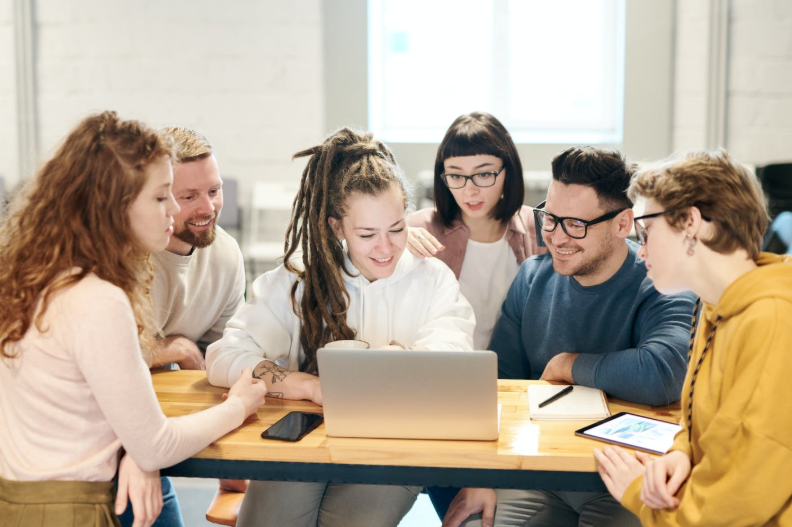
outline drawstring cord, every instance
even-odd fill
[[[688,430],[688,438],[690,443],[692,439],[692,413],[694,390],[695,384],[704,359],[713,339],[722,317],[718,314],[709,333],[704,347],[698,361],[692,377],[689,395],[689,400],[687,416]],[[691,332],[691,337],[688,360],[692,359],[692,354],[696,331],[696,325],[698,312],[700,307],[701,301],[699,300],[696,304],[694,309]]]

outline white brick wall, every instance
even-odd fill
[[[728,143],[730,152],[738,159],[759,164],[777,161],[792,161],[792,0],[732,0],[730,27],[731,36],[728,115]]]
[[[694,149],[701,149],[705,147],[705,133],[707,76],[708,0],[686,0],[677,2],[676,7],[675,84],[674,104],[673,149],[679,151]]]
[[[223,174],[240,178],[245,195],[256,178],[279,179],[298,177],[303,163],[291,163],[290,155],[321,140],[323,133],[324,101],[321,0],[240,0],[221,4],[208,0],[115,0],[35,0],[41,154],[47,156],[73,124],[89,112],[112,107],[125,116],[141,118],[152,125],[181,124],[191,126],[206,134],[216,145]],[[727,147],[741,160],[758,164],[792,158],[792,0],[731,0]],[[708,0],[677,0],[673,146],[676,151],[705,147]],[[0,174],[12,185],[17,175],[16,105],[12,0],[0,0]]]
[[[91,112],[112,108],[126,118],[139,118],[156,127],[172,124],[187,125],[205,134],[215,146],[223,175],[239,178],[244,196],[255,179],[279,179],[299,177],[302,165],[289,160],[294,152],[312,146],[322,139],[324,114],[320,0],[238,0],[222,3],[209,0],[114,0],[36,0],[39,131],[43,157],[51,155],[58,142],[78,120]],[[3,35],[4,18],[0,18],[0,39]]]
[[[17,151],[15,67],[12,0],[0,0],[0,175],[4,180],[7,189],[16,183],[18,170],[17,163],[18,156]]]
[[[759,165],[771,162],[792,160],[792,0],[730,0],[727,111],[727,148],[738,160]],[[674,150],[679,151],[705,148],[706,95],[707,91],[708,0],[677,0],[675,87]]]

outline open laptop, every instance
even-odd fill
[[[493,351],[446,351],[322,349],[317,351],[327,436],[341,437],[473,440],[494,440],[498,438],[497,357]]]

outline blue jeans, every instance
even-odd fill
[[[161,482],[163,497],[163,506],[160,514],[152,527],[184,527],[184,523],[181,512],[177,496],[169,477],[162,477]],[[131,527],[134,521],[134,517],[131,502],[129,502],[125,511],[119,516],[122,527]]]

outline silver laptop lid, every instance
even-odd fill
[[[373,350],[331,349],[321,348],[317,353],[327,435],[339,437],[491,440],[498,438],[497,355],[490,351],[459,352],[455,351]]]

